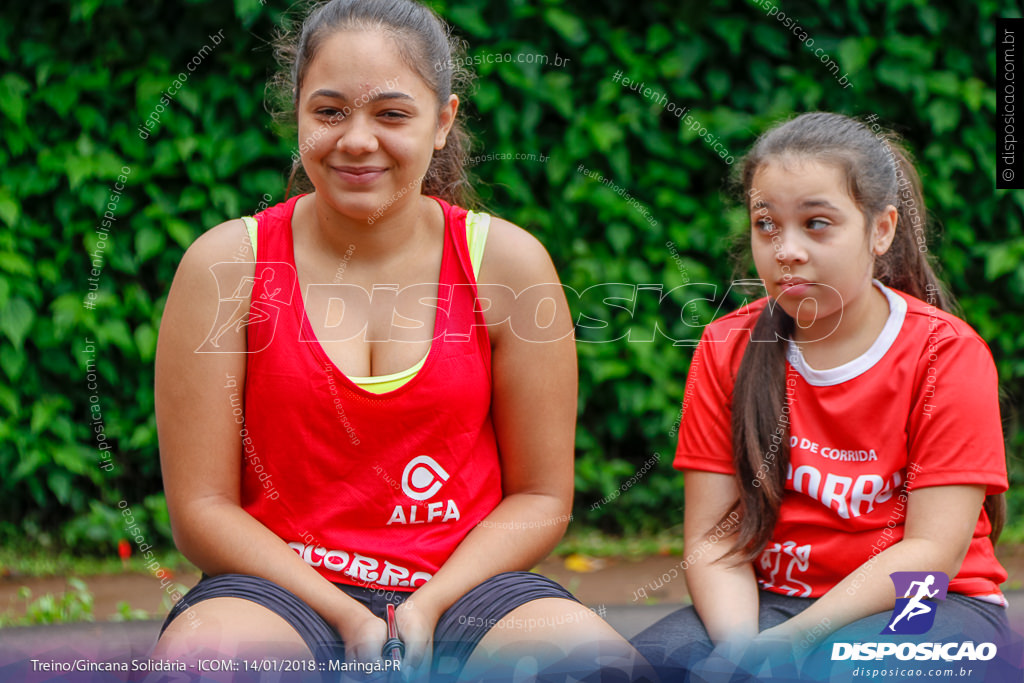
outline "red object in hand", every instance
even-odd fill
[[[388,603],[387,608],[387,634],[388,638],[382,649],[382,657],[393,660],[400,661],[404,655],[404,645],[399,636],[394,605]]]

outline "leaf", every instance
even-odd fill
[[[489,25],[480,14],[480,7],[473,5],[458,5],[451,8],[449,15],[452,23],[466,30],[469,34],[485,38],[491,35],[491,29]]]
[[[49,473],[47,477],[48,488],[53,492],[58,502],[65,506],[68,502],[71,494],[72,477],[68,472],[61,470],[54,470]]]
[[[17,74],[9,73],[0,78],[0,110],[12,121],[20,126],[24,124],[26,105],[25,95],[30,89],[30,84]]]
[[[21,211],[18,202],[7,188],[4,187],[0,189],[0,220],[3,220],[9,227],[14,228],[20,216]]]
[[[151,325],[143,323],[134,332],[134,338],[141,360],[148,362],[154,360],[157,340],[157,334]]]
[[[932,122],[932,128],[937,135],[941,135],[955,129],[959,123],[960,117],[959,107],[954,103],[949,100],[942,99],[934,101],[927,107],[928,116]]]
[[[13,297],[0,312],[0,329],[11,341],[16,349],[20,350],[35,318],[35,314],[31,305],[20,297]]]
[[[554,7],[544,10],[544,18],[548,25],[555,29],[562,37],[570,43],[577,46],[581,45],[586,42],[588,35],[583,23],[578,17],[563,10]]]
[[[135,234],[135,248],[136,254],[140,262],[144,262],[162,251],[165,245],[166,239],[164,234],[150,227],[144,227]]]
[[[179,219],[169,219],[166,224],[167,232],[176,243],[183,248],[187,248],[197,236],[191,225]]]

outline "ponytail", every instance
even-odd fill
[[[739,561],[752,561],[763,549],[772,535],[784,493],[785,475],[788,466],[790,425],[786,386],[787,365],[785,358],[787,343],[794,329],[794,319],[773,301],[769,301],[758,317],[735,380],[731,423],[734,465],[739,482],[740,498],[728,513],[739,510],[741,517],[734,546],[728,554],[739,556]]]

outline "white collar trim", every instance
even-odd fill
[[[903,298],[877,280],[873,280],[873,284],[884,294],[888,302],[890,311],[886,322],[881,332],[867,351],[855,359],[836,367],[822,370],[814,369],[808,365],[794,340],[788,340],[787,359],[796,371],[812,386],[827,386],[836,385],[850,380],[866,372],[881,360],[894,343],[902,327],[907,312],[907,303]]]

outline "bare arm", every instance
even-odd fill
[[[331,585],[279,538],[240,507],[242,448],[240,429],[232,412],[232,394],[244,396],[246,361],[245,325],[226,325],[240,310],[247,311],[250,300],[223,302],[219,299],[244,290],[238,286],[255,272],[250,254],[245,262],[235,262],[249,242],[240,220],[219,225],[198,239],[187,252],[175,276],[162,319],[157,350],[155,396],[162,472],[175,541],[182,553],[207,574],[240,573],[264,577],[293,592],[343,634],[350,657],[376,659],[384,639],[383,623],[358,603]],[[222,330],[215,349],[208,342],[207,335],[214,329]]]
[[[734,557],[720,560],[732,547],[733,537],[720,530],[719,521],[728,514],[731,506],[740,496],[734,475],[691,470],[685,470],[685,494],[684,533],[687,567],[685,573],[689,593],[696,609],[712,641],[716,646],[727,642],[748,640],[757,635],[759,602],[756,580],[752,564],[745,561],[736,566]]]
[[[892,609],[896,598],[889,574],[896,571],[941,571],[952,577],[958,573],[971,541],[984,500],[985,485],[955,485],[920,488],[909,493],[904,538],[867,561],[824,595],[805,611],[782,624],[764,633],[769,636],[778,636],[796,640],[817,627],[819,633],[833,631],[864,617]]]

